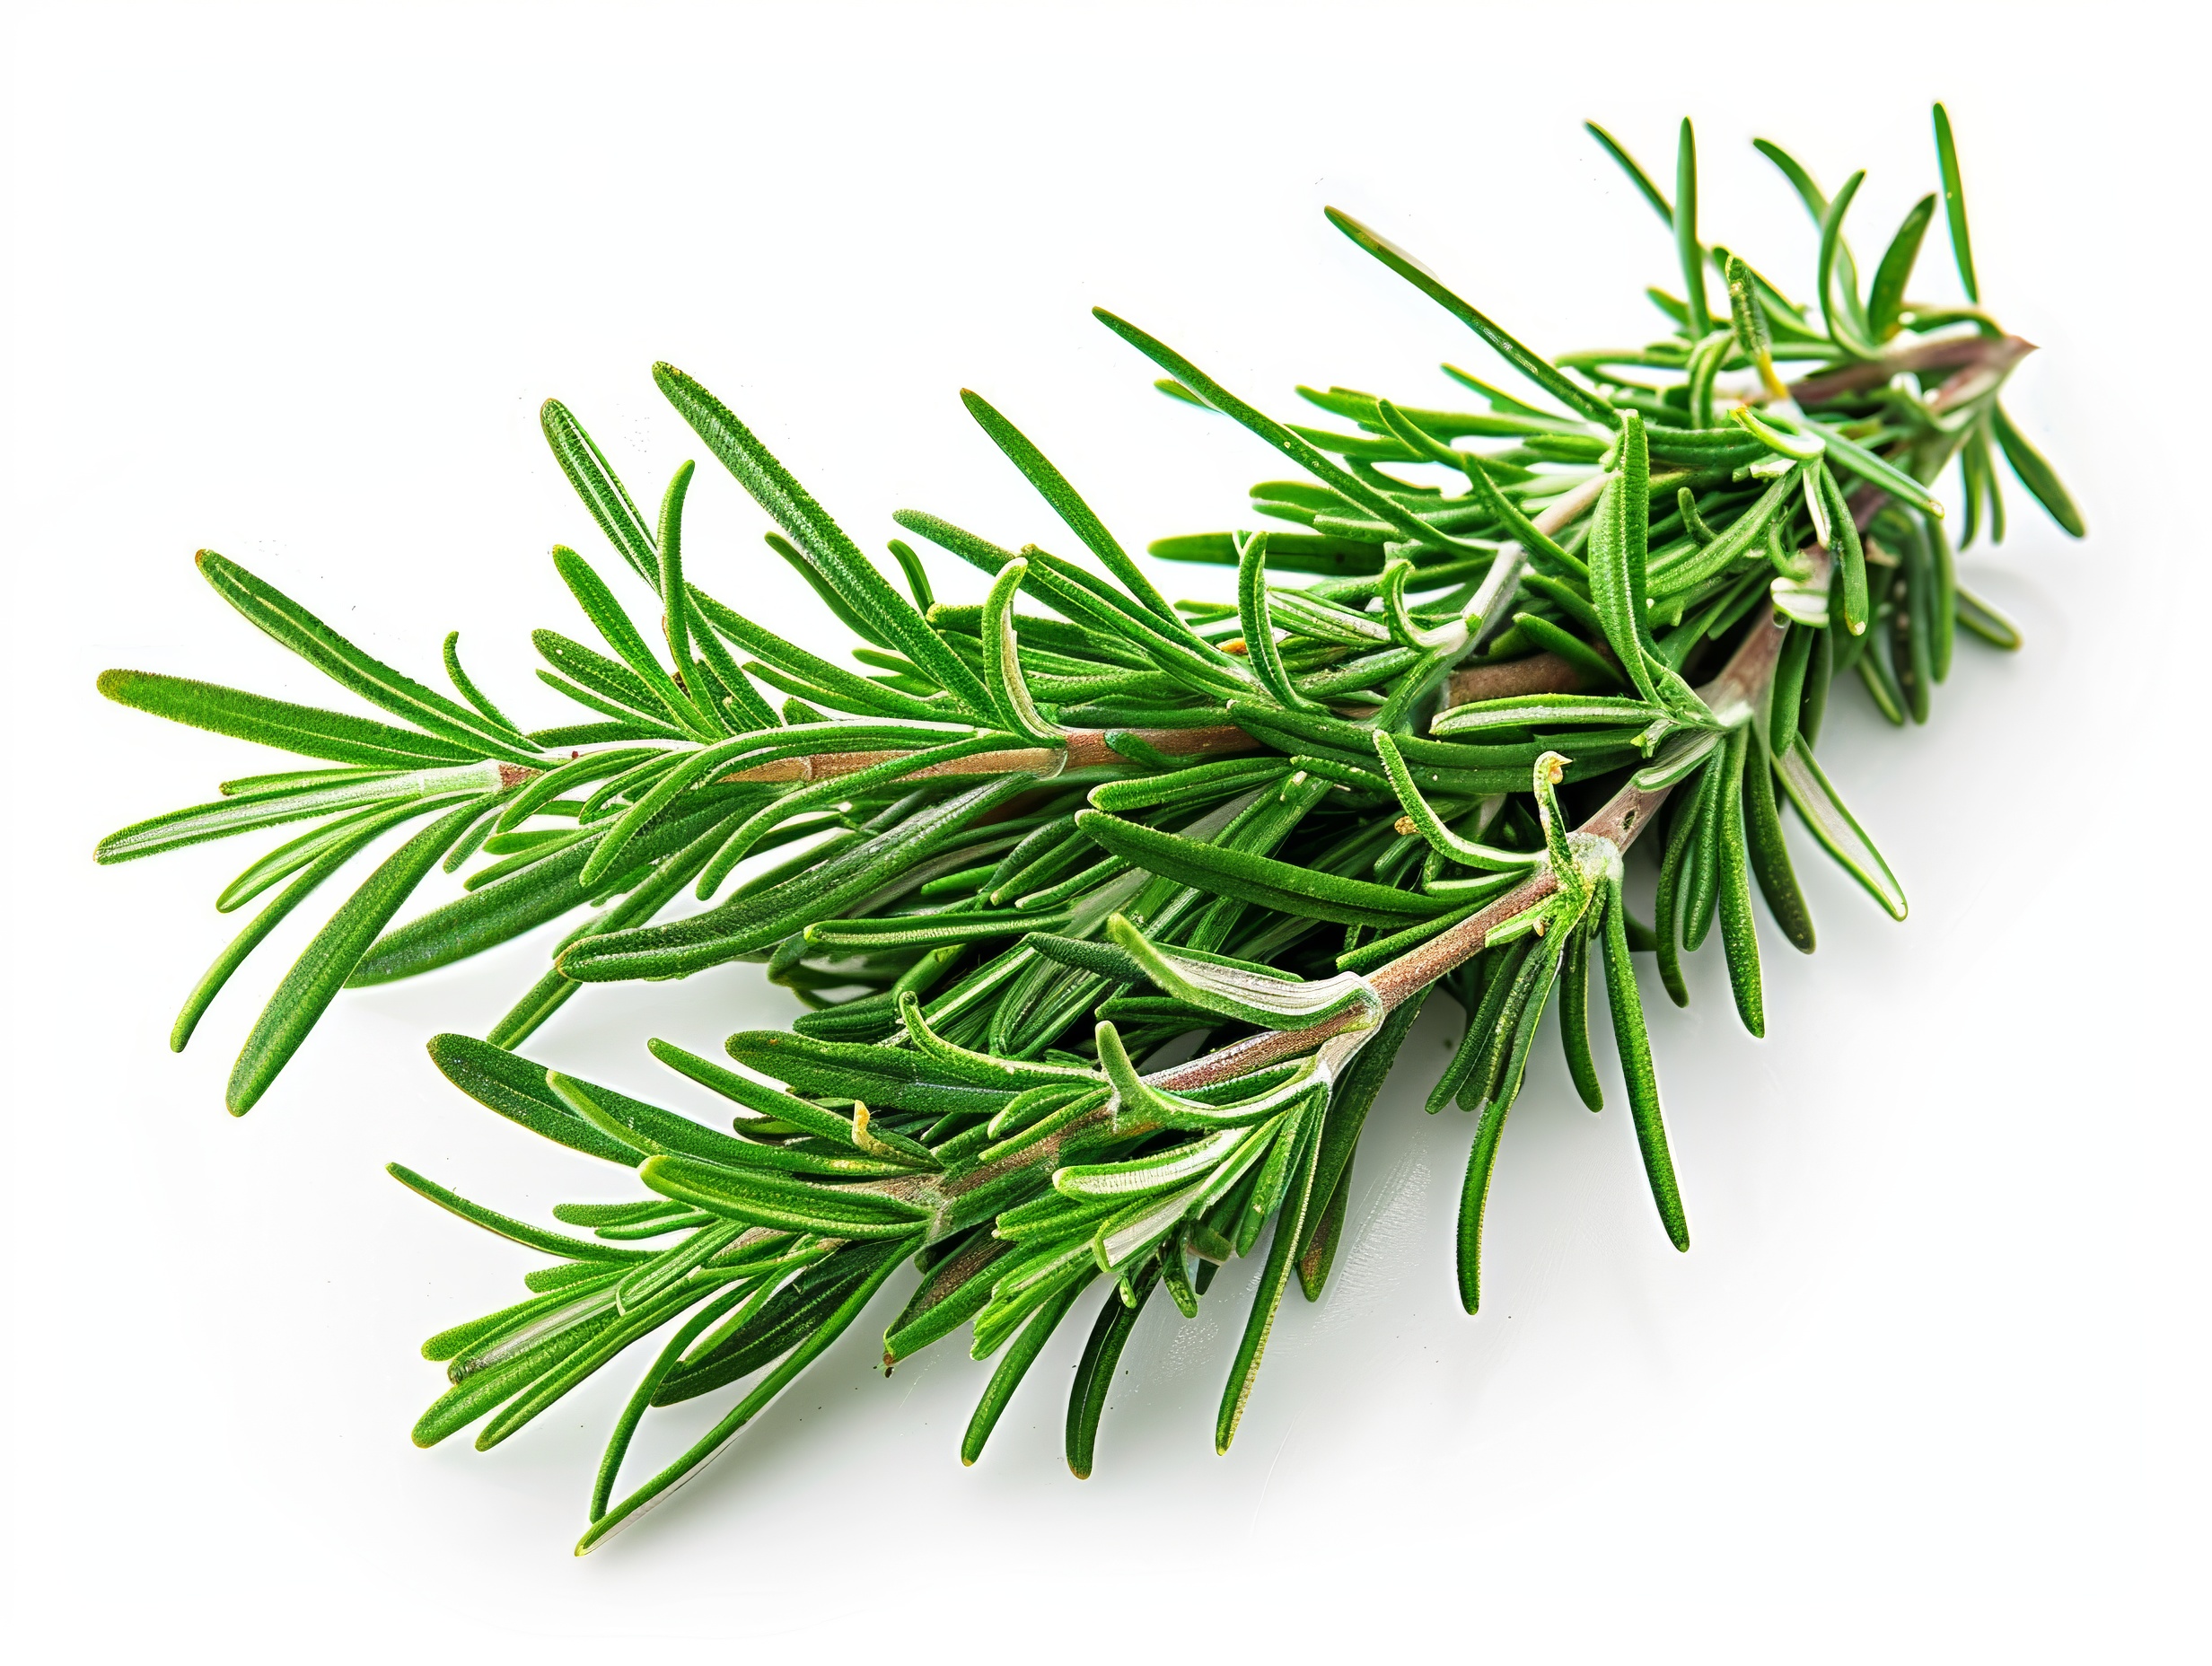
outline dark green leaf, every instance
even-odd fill
[[[1747,768],[1743,802],[1747,839],[1751,864],[1769,910],[1788,940],[1803,952],[1813,953],[1817,940],[1808,908],[1795,877],[1782,832],[1772,774],[1772,755],[1765,741],[1759,741]],[[1783,700],[1779,686],[1775,692],[1778,711]]]
[[[1088,1479],[1093,1471],[1096,1434],[1120,1355],[1144,1307],[1158,1285],[1159,1273],[1156,1262],[1150,1265],[1133,1283],[1134,1301],[1126,1298],[1119,1285],[1110,1291],[1078,1362],[1067,1407],[1065,1436],[1065,1454],[1071,1472],[1079,1479]]]
[[[835,1099],[863,1101],[876,1109],[897,1109],[943,1115],[954,1112],[992,1115],[1011,1100],[1014,1088],[978,1083],[969,1074],[913,1048],[828,1041],[777,1030],[748,1030],[731,1035],[725,1046],[736,1061],[790,1084],[801,1092]]]
[[[1207,845],[1093,811],[1080,812],[1076,824],[1097,843],[1153,872],[1213,895],[1231,896],[1310,918],[1393,928],[1443,911],[1444,904],[1386,887],[1312,871],[1249,852]]]
[[[408,895],[485,807],[473,800],[447,813],[393,853],[336,912],[291,969],[263,1012],[233,1068],[226,1092],[226,1103],[233,1115],[243,1115],[263,1095]]]
[[[1678,257],[1685,285],[1687,333],[1692,341],[1701,340],[1713,330],[1704,277],[1704,252],[1697,238],[1698,205],[1695,143],[1691,121],[1684,117],[1679,129],[1676,204],[1671,217],[1677,244]]]
[[[202,1016],[235,971],[268,934],[303,901],[391,825],[421,809],[412,804],[347,823],[335,837],[326,837],[307,871],[256,916],[221,953],[188,997],[172,1027],[169,1042],[173,1051],[183,1051]]]
[[[452,1084],[495,1113],[570,1149],[632,1169],[646,1153],[643,1149],[616,1138],[584,1119],[547,1085],[547,1068],[510,1051],[470,1037],[448,1032],[433,1038],[427,1047],[433,1062]]]
[[[1168,634],[1203,656],[1218,656],[1219,651],[1198,636],[1141,571],[1063,475],[1024,434],[979,394],[962,389],[961,400],[971,416],[1070,529],[1146,611],[1162,622]]]
[[[681,976],[722,963],[781,941],[812,920],[836,915],[849,904],[948,847],[970,824],[1034,785],[1032,776],[1013,773],[917,812],[908,820],[836,855],[798,881],[772,892],[740,895],[715,909],[668,925],[639,927],[588,938],[565,950],[559,963],[565,975],[584,983]]]
[[[1839,259],[1842,222],[1865,175],[1862,169],[1850,176],[1842,189],[1829,204],[1821,221],[1821,232],[1816,281],[1816,296],[1830,337],[1857,356],[1871,356],[1871,347],[1854,329],[1859,302],[1855,293],[1839,299],[1840,293],[1853,285],[1852,273]]]
[[[567,546],[556,544],[550,553],[557,572],[595,629],[678,727],[698,739],[718,735],[719,730],[709,727],[683,690],[676,685],[613,594],[583,557]]]
[[[1028,1320],[1016,1340],[999,1362],[964,1432],[961,1451],[963,1465],[975,1463],[1013,1395],[1044,1346],[1080,1294],[1099,1275],[1096,1266],[1086,1258],[1077,1276],[1049,1295]]]
[[[639,1264],[650,1258],[649,1252],[621,1248],[599,1241],[577,1239],[536,1227],[478,1205],[398,1162],[387,1164],[387,1171],[415,1192],[463,1219],[525,1247],[573,1260],[605,1263]]]
[[[1325,211],[1331,222],[1353,241],[1457,317],[1523,374],[1558,400],[1588,419],[1611,426],[1617,425],[1618,414],[1606,399],[1575,382],[1450,290],[1409,254],[1348,215],[1331,207]]]
[[[931,631],[918,612],[888,583],[848,537],[733,413],[695,380],[668,364],[654,365],[654,380],[680,413],[738,481],[777,522],[838,594],[888,642],[892,642],[932,679],[978,715],[991,710],[988,693],[973,672]]]
[[[470,704],[487,719],[519,740],[524,738],[522,732],[477,686],[465,671],[459,657],[458,644],[460,634],[458,630],[449,633],[443,645],[443,657],[449,680]]]
[[[2017,429],[2001,406],[1992,408],[1991,425],[1997,439],[2014,473],[2062,529],[2076,539],[2085,536],[2086,529],[2082,514],[2048,462]]]
[[[1896,336],[1906,288],[1922,241],[1936,205],[1934,194],[1923,197],[1909,210],[1875,270],[1866,307],[1869,331],[1874,343],[1886,341]]]
[[[285,702],[214,684],[157,673],[116,669],[101,672],[97,684],[101,695],[121,705],[204,730],[305,755],[357,766],[401,769],[468,762],[484,755],[478,748],[351,715]]]
[[[1746,767],[1757,741],[1749,724],[1732,732],[1725,763],[1725,773],[1717,808],[1719,815],[1717,855],[1718,884],[1717,908],[1725,953],[1736,1007],[1746,1028],[1755,1038],[1764,1035],[1763,990],[1755,924],[1750,902],[1749,855],[1746,847],[1744,796]]]
[[[215,552],[203,549],[195,557],[198,566],[217,593],[268,635],[363,698],[481,757],[503,757],[524,762],[536,762],[537,752],[502,726],[414,681],[356,647],[290,598]]]
[[[441,968],[495,946],[585,904],[593,893],[577,881],[592,846],[589,837],[413,920],[376,942],[347,979],[354,987],[391,981]],[[690,809],[637,838],[630,853],[635,862],[645,864],[682,847],[731,812],[731,804],[724,799]]]
[[[1215,1441],[1216,1453],[1225,1453],[1233,1441],[1256,1381],[1256,1376],[1312,1211],[1327,1200],[1314,1196],[1314,1181],[1321,1144],[1317,1119],[1309,1116],[1302,1122],[1301,1153],[1296,1156],[1287,1190],[1284,1193],[1267,1259],[1260,1276],[1217,1411]]]
[[[549,398],[540,408],[540,426],[563,471],[611,543],[646,583],[657,589],[659,563],[651,531],[628,494],[595,443],[559,401]]]
[[[1603,903],[1603,958],[1612,1022],[1637,1136],[1647,1178],[1664,1230],[1678,1250],[1688,1250],[1689,1241],[1687,1224],[1667,1142],[1642,1007],[1626,934],[1627,908],[1619,881],[1614,881]]]
[[[1950,121],[1944,105],[1938,101],[1932,109],[1944,206],[1956,267],[1969,299],[1979,304],[1979,299],[1972,259],[1962,178]]]
[[[1584,127],[1602,145],[1628,176],[1645,199],[1671,230],[1673,224],[1673,211],[1654,183],[1621,145],[1594,121],[1584,121]]]
[[[763,1407],[847,1329],[912,1248],[919,1248],[919,1234],[884,1254],[832,1311],[760,1384],[693,1446],[595,1522],[576,1546],[578,1555],[586,1554],[636,1515],[644,1507],[674,1487],[720,1451]]]

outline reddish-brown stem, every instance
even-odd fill
[[[1106,731],[1082,731],[1070,733],[1064,747],[1019,748],[979,753],[917,769],[901,780],[1033,772],[1047,778],[1066,769],[1128,762],[1106,743]],[[721,783],[801,783],[830,780],[851,775],[905,755],[911,748],[811,754],[750,767],[717,777]],[[1205,757],[1234,754],[1260,749],[1263,744],[1231,724],[1198,727],[1120,731],[1159,751],[1175,756]],[[542,772],[529,766],[500,764],[502,787],[514,787]]]
[[[1914,342],[1870,359],[1791,384],[1789,393],[1799,405],[1808,407],[1826,402],[1847,393],[1881,386],[1900,373],[1951,370],[1961,373],[1951,381],[1962,377],[2003,376],[2035,346],[2018,336],[1993,337],[1976,335]]]
[[[1494,664],[1484,664],[1454,671],[1448,679],[1446,704],[1453,706],[1493,699],[1516,697],[1540,693],[1569,693],[1581,691],[1584,685],[1579,669],[1562,656],[1546,650],[1528,657]]]

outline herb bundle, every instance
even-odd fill
[[[217,898],[225,913],[267,899],[190,994],[171,1034],[180,1050],[233,972],[282,919],[384,836],[417,823],[329,918],[251,1028],[227,1090],[234,1115],[256,1104],[341,989],[418,975],[572,916],[548,969],[487,1036],[434,1039],[436,1066],[484,1107],[573,1150],[636,1171],[636,1201],[556,1207],[565,1232],[509,1218],[396,1164],[395,1177],[444,1209],[549,1256],[521,1302],[431,1337],[450,1384],[415,1427],[426,1446],[479,1423],[478,1447],[503,1442],[636,1343],[659,1343],[606,1447],[580,1552],[671,1494],[838,1337],[909,1259],[922,1277],[885,1335],[886,1368],[964,1327],[996,1367],[961,1445],[971,1463],[1050,1336],[1092,1298],[1066,1420],[1068,1464],[1087,1476],[1118,1356],[1149,1302],[1194,1314],[1225,1262],[1265,1252],[1215,1428],[1227,1450],[1290,1280],[1315,1300],[1330,1275],[1365,1117],[1418,1014],[1438,990],[1466,1013],[1463,1038],[1426,1104],[1474,1117],[1454,1254],[1465,1308],[1479,1306],[1483,1214],[1500,1136],[1549,1006],[1580,1097],[1600,1109],[1588,986],[1602,978],[1637,1144],[1663,1231],[1689,1245],[1632,959],[1651,952],[1670,997],[1688,1000],[1680,960],[1717,930],[1742,1022],[1764,1033],[1754,889],[1793,947],[1815,940],[1780,829],[1783,802],[1883,908],[1903,918],[1903,892],[1814,755],[1834,682],[1854,676],[1892,723],[1926,722],[1960,629],[2010,649],[2012,627],[1959,586],[1936,481],[1957,465],[1962,543],[2005,528],[1996,455],[2069,533],[2080,515],[1997,399],[2028,346],[1980,310],[1953,145],[1936,107],[1941,202],[1967,305],[1907,299],[1937,195],[1917,203],[1863,284],[1842,228],[1863,173],[1827,197],[1791,156],[1761,141],[1818,229],[1816,293],[1806,308],[1698,232],[1693,136],[1683,123],[1672,202],[1606,133],[1591,127],[1673,234],[1681,292],[1648,291],[1671,331],[1644,346],[1541,357],[1370,229],[1330,211],[1349,239],[1475,332],[1532,385],[1526,399],[1446,365],[1476,409],[1428,409],[1339,387],[1299,392],[1348,429],[1279,423],[1126,320],[1097,316],[1162,372],[1162,390],[1239,423],[1302,471],[1251,490],[1272,530],[1166,538],[1150,554],[1235,567],[1236,604],[1172,602],[1014,423],[972,392],[966,406],[1090,559],[998,545],[932,513],[900,513],[902,531],[990,576],[981,605],[939,603],[916,547],[893,539],[897,587],[710,391],[665,364],[654,379],[695,434],[777,523],[766,538],[856,638],[855,671],[790,643],[693,583],[683,539],[689,461],[646,516],[573,415],[549,400],[543,431],[617,561],[556,546],[553,565],[598,641],[537,631],[543,680],[589,715],[526,732],[472,681],[446,637],[447,696],[373,659],[263,579],[206,550],[200,569],[245,617],[396,723],[153,673],[108,671],[101,692],[135,708],[319,760],[224,783],[217,800],[124,828],[99,846],[108,863],[268,828],[287,833]],[[650,1039],[659,1062],[734,1104],[729,1132],[534,1064],[521,1048],[588,984],[680,977],[738,960],[759,962],[808,1009],[788,1029],[732,1035],[724,1063]],[[624,1457],[647,1411],[742,1384],[733,1408],[673,1463],[625,1488]],[[1658,858],[1651,925],[1628,911],[1623,859],[1639,842]],[[394,924],[426,877],[475,863],[460,899]]]

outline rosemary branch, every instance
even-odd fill
[[[557,545],[553,566],[601,645],[540,630],[540,678],[590,716],[526,732],[442,650],[452,698],[365,653],[293,598],[211,551],[199,566],[225,601],[394,723],[147,672],[105,672],[101,691],[145,712],[302,754],[315,767],[225,782],[216,801],[150,818],[102,841],[103,862],[268,828],[286,829],[218,899],[224,911],[271,896],[190,993],[171,1037],[181,1049],[239,966],[292,910],[391,830],[420,822],[322,925],[247,1036],[227,1092],[234,1114],[259,1101],[340,990],[445,967],[584,909],[540,978],[484,1037],[436,1037],[437,1068],[482,1106],[575,1152],[635,1171],[644,1196],[554,1210],[586,1239],[513,1220],[396,1165],[395,1176],[448,1211],[551,1257],[518,1302],[430,1337],[449,1380],[414,1438],[505,1441],[636,1342],[674,1326],[610,1437],[580,1553],[672,1493],[840,1335],[909,1257],[923,1278],[884,1336],[887,1367],[966,1326],[996,1369],[961,1445],[972,1463],[1041,1348],[1093,1282],[1106,1283],[1068,1403],[1068,1463],[1090,1474],[1107,1383],[1137,1314],[1161,1293],[1194,1314],[1222,1264],[1267,1249],[1216,1423],[1216,1450],[1233,1441],[1290,1277],[1317,1299],[1340,1236],[1364,1119],[1425,1000],[1448,991],[1468,1023],[1427,1107],[1472,1113],[1453,1263],[1463,1305],[1479,1308],[1485,1200],[1540,1017],[1556,1004],[1569,1075],[1592,1110],[1604,1103],[1585,1008],[1602,978],[1637,1150],[1665,1237],[1689,1247],[1632,955],[1648,951],[1672,1000],[1689,999],[1679,961],[1717,927],[1738,1015],[1755,1036],[1765,1025],[1755,890],[1786,942],[1809,953],[1815,931],[1781,831],[1782,805],[1895,918],[1905,894],[1814,755],[1832,685],[1850,674],[1892,723],[1927,722],[1960,631],[2012,648],[2017,633],[1958,585],[1937,478],[1956,468],[1963,546],[2005,524],[1995,457],[2075,536],[2080,512],[1998,401],[2030,346],[1984,312],[1971,267],[1957,154],[1939,108],[1936,157],[1966,307],[1905,299],[1935,197],[1914,206],[1863,288],[1842,230],[1856,177],[1832,198],[1764,141],[1819,231],[1815,303],[1804,309],[1698,231],[1694,133],[1682,124],[1672,206],[1609,135],[1596,135],[1666,223],[1686,294],[1650,291],[1672,332],[1642,348],[1543,357],[1377,232],[1331,209],[1345,236],[1479,338],[1530,386],[1525,398],[1447,366],[1470,411],[1402,405],[1351,388],[1299,390],[1343,429],[1278,422],[1131,322],[1097,316],[1160,371],[1164,393],[1236,423],[1299,471],[1251,489],[1269,528],[1160,539],[1153,555],[1233,566],[1235,604],[1170,603],[1054,463],[979,394],[966,407],[1089,558],[1004,548],[935,515],[901,511],[899,526],[989,577],[980,606],[939,603],[921,555],[894,539],[903,595],[728,408],[672,365],[654,377],[696,436],[777,524],[768,541],[854,633],[856,670],[803,650],[694,583],[681,528],[694,465],[685,461],[648,518],[565,406],[544,407],[546,438],[614,556],[652,595],[643,627],[591,559]],[[730,1036],[732,1068],[655,1039],[655,1057],[739,1108],[729,1132],[542,1066],[518,1049],[592,984],[677,977],[751,960],[808,1008],[788,1028]],[[753,1383],[679,1459],[618,1497],[628,1443],[651,1407]],[[432,868],[459,871],[483,854],[456,901],[398,921]],[[1628,918],[1624,858],[1656,851],[1654,923]],[[1198,1053],[1147,1073],[1143,1064],[1197,1031]],[[711,908],[670,918],[686,890]]]

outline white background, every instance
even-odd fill
[[[626,1648],[768,1647],[815,1659],[1429,1653],[1501,1661],[2182,1659],[2204,1646],[2202,39],[2126,8],[192,6],[15,8],[8,95],[10,1609],[22,1658],[601,1660]],[[1801,960],[1768,934],[1770,1039],[1744,1037],[1729,1011],[1717,949],[1696,961],[1688,1011],[1653,1023],[1696,1249],[1677,1256],[1653,1221],[1619,1099],[1602,1117],[1575,1104],[1547,1048],[1506,1138],[1491,1207],[1488,1302],[1479,1321],[1458,1311],[1449,1224],[1469,1125],[1418,1111],[1452,1029],[1432,1014],[1378,1107],[1334,1284],[1317,1308],[1293,1298],[1231,1455],[1209,1450],[1240,1304],[1154,1304],[1126,1355],[1094,1479],[1078,1484],[1058,1457],[1072,1325],[964,1471],[958,1434],[988,1370],[954,1345],[872,1375],[874,1312],[680,1504],[579,1563],[600,1438],[627,1389],[623,1370],[490,1456],[458,1440],[428,1454],[405,1433],[442,1375],[415,1355],[425,1335],[517,1296],[526,1254],[438,1214],[381,1173],[392,1158],[503,1207],[625,1195],[619,1177],[484,1115],[432,1071],[419,1043],[436,1029],[482,1030],[536,973],[537,938],[418,983],[346,996],[250,1118],[224,1114],[231,1057],[312,921],[303,916],[249,967],[180,1058],[164,1050],[171,1014],[236,921],[210,899],[252,852],[241,844],[106,871],[89,858],[111,828],[206,794],[226,776],[286,766],[98,701],[93,678],[119,663],[344,702],[226,610],[193,573],[191,550],[243,560],[373,650],[430,678],[458,626],[472,668],[520,715],[565,708],[530,678],[529,627],[577,627],[543,556],[557,539],[616,568],[538,438],[539,401],[557,392],[593,430],[639,495],[699,451],[647,367],[682,364],[754,425],[865,545],[915,504],[1004,541],[1067,542],[953,397],[980,389],[1031,431],[1130,543],[1240,523],[1244,486],[1284,466],[1220,421],[1161,399],[1146,366],[1086,316],[1104,303],[1283,414],[1298,380],[1444,400],[1435,364],[1486,350],[1325,224],[1343,204],[1548,351],[1658,333],[1643,284],[1678,285],[1666,235],[1577,123],[1603,120],[1670,180],[1673,120],[1699,124],[1706,233],[1808,290],[1812,229],[1749,139],[1782,139],[1830,187],[1870,170],[1854,215],[1867,267],[1906,206],[1936,181],[1927,106],[1947,100],[1961,135],[1984,296],[2041,346],[2008,397],[2085,505],[2079,546],[2013,489],[2014,539],[1965,562],[1968,582],[2014,613],[2029,641],[2013,660],[1966,641],[1924,730],[1891,731],[1854,688],[1839,694],[1822,758],[1908,886],[1909,922],[1893,925],[1801,843],[1821,951]],[[594,990],[531,1044],[549,1062],[703,1111],[640,1046],[658,1033],[706,1053],[731,1029],[784,1022],[789,997],[733,966],[681,984]],[[718,469],[692,492],[690,550],[704,583],[822,646],[836,643],[759,541],[765,520]],[[1915,291],[1954,294],[1940,221]],[[1218,593],[1222,574],[1170,569],[1170,593]],[[658,1461],[698,1420],[658,1427],[636,1461]]]

